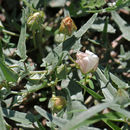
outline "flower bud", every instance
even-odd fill
[[[32,29],[32,31],[39,30],[41,28],[43,23],[45,14],[44,13],[43,11],[38,11],[40,12],[36,12],[29,17],[27,21],[27,24],[31,31]]]
[[[84,73],[85,74],[91,71],[95,71],[98,65],[99,60],[98,56],[91,52],[87,50],[86,49],[85,53],[81,52],[79,52],[76,54],[76,58],[77,58],[76,62],[79,66],[79,67],[83,74]]]
[[[59,30],[61,33],[65,34],[70,36],[73,32],[77,30],[77,28],[73,20],[68,16],[64,18],[61,22],[61,24]]]
[[[66,105],[66,99],[64,97],[60,96],[55,96],[51,98],[50,101],[51,107],[50,105],[51,109],[55,112],[58,112],[63,109]]]
[[[66,36],[62,33],[58,34],[56,34],[55,37],[54,41],[55,39],[55,42],[60,43],[64,41],[65,37]]]

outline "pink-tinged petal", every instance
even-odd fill
[[[79,52],[76,54],[76,58],[77,58],[76,62],[79,66],[81,71],[82,71],[82,73],[86,74],[87,73],[94,70],[95,71],[98,65],[99,60],[98,56],[91,52],[87,50],[86,49],[85,53],[81,52]]]
[[[88,60],[87,58],[85,59],[83,58],[80,63],[80,68],[83,74],[84,72],[84,74],[87,73]]]
[[[87,56],[86,55],[86,54],[82,52],[78,52],[76,55],[77,60],[78,59],[81,59]]]

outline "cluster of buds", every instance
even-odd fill
[[[39,30],[41,28],[44,20],[45,15],[43,11],[38,11],[40,12],[36,12],[29,17],[27,21],[27,24],[31,31],[32,29],[32,31]]]
[[[50,105],[51,103],[50,108],[51,108],[53,112],[58,112],[64,108],[65,108],[66,104],[66,99],[62,96],[53,96],[50,100]]]
[[[73,32],[77,30],[77,28],[73,20],[68,16],[64,18],[61,22],[61,24],[59,30],[60,32],[66,35],[69,35],[70,36]]]
[[[77,58],[76,62],[78,65],[82,73],[84,74],[88,73],[92,71],[95,71],[98,65],[99,60],[98,56],[91,52],[87,50],[86,49],[85,53],[81,52],[79,52],[76,54],[76,58]]]

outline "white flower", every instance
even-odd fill
[[[95,71],[98,65],[99,60],[98,56],[91,52],[87,50],[86,49],[85,53],[81,52],[77,52],[76,57],[77,58],[76,63],[79,65],[80,69],[82,72],[83,73],[85,74],[91,71]]]

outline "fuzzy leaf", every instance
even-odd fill
[[[130,88],[130,86],[126,83],[120,79],[116,76],[111,73],[110,72],[110,77],[113,82],[117,85],[118,85],[119,88],[126,88],[124,89],[129,88]]]
[[[17,50],[17,54],[21,57],[23,61],[26,60],[27,57],[26,52],[26,44],[25,46],[26,40],[26,14],[25,10],[23,10],[21,22],[22,22],[21,31],[18,43]]]
[[[3,53],[1,39],[0,42],[0,61],[3,60],[4,60],[4,56]]]
[[[93,15],[81,28],[75,33],[75,37],[78,38],[82,37],[85,32],[89,29],[95,20],[97,16],[97,13],[93,14]]]
[[[18,78],[18,75],[13,71],[1,60],[0,63],[0,81],[7,80],[5,81],[12,82],[16,82]]]
[[[2,115],[7,118],[8,118],[17,122],[18,122],[28,125],[34,123],[35,120],[34,115],[25,113],[12,110],[4,108],[2,108],[2,112],[3,110]]]
[[[89,8],[93,9],[97,7],[99,8],[105,4],[107,2],[104,0],[89,0],[85,1],[87,0],[82,0],[81,3],[84,9],[85,8]]]
[[[114,105],[110,105],[110,108],[113,110],[122,114],[126,117],[130,118],[130,112],[125,110],[126,109],[121,108],[121,106],[117,104],[112,104]]]
[[[4,122],[4,119],[2,114],[2,109],[1,109],[1,106],[0,106],[0,128],[1,130],[6,130],[5,122]],[[1,103],[1,102],[0,102]],[[1,104],[0,105],[1,105]]]
[[[111,101],[109,100],[114,100],[115,96],[116,98],[117,92],[117,91],[111,84],[107,79],[104,74],[103,74],[99,68],[96,70],[96,71],[99,77],[99,80],[101,84],[101,86],[100,86],[104,95],[106,99],[106,100]]]
[[[129,26],[125,20],[121,18],[119,14],[115,12],[112,12],[112,17],[119,27],[123,35],[123,37],[129,41],[130,41],[130,36],[129,38],[130,34],[130,24]]]
[[[68,121],[59,117],[52,116],[52,115],[43,109],[38,106],[34,106],[35,110],[42,116],[46,118],[46,119],[60,127],[63,127]]]
[[[82,122],[90,118],[99,112],[106,108],[111,104],[109,103],[104,103],[97,105],[90,108],[86,111],[82,112],[82,113],[75,117],[66,124],[65,124],[63,128],[62,126],[62,130],[69,130],[77,128]]]
[[[42,82],[44,83],[34,84],[33,84],[29,82],[26,84],[26,87],[29,92],[35,92],[43,88],[47,85],[47,81]]]

